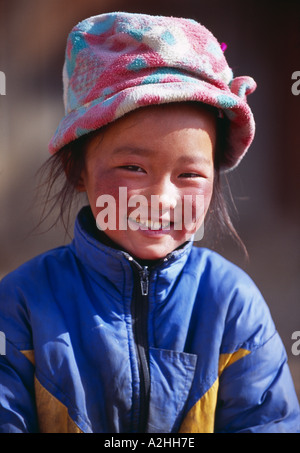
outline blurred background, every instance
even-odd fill
[[[244,269],[257,284],[268,304],[288,354],[290,367],[299,398],[300,394],[300,357],[292,354],[292,333],[300,330],[300,113],[300,96],[292,94],[292,73],[300,70],[300,2],[287,0],[274,2],[229,0],[183,0],[123,0],[0,0],[0,70],[6,74],[6,96],[0,96],[0,278],[27,260],[41,252],[70,241],[61,224],[47,231],[45,225],[37,231],[30,232],[38,222],[41,207],[36,202],[36,171],[48,157],[47,145],[63,114],[61,74],[67,35],[76,23],[89,16],[117,10],[194,18],[210,29],[219,41],[227,43],[226,57],[235,75],[250,75],[257,81],[258,89],[248,99],[253,110],[257,126],[256,138],[250,150],[238,168],[227,176],[237,211],[233,210],[233,221],[248,250],[249,259],[246,259],[241,249],[228,237],[216,242],[213,232],[206,236],[203,245],[208,245]]]

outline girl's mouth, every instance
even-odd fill
[[[128,221],[135,225],[136,229],[155,231],[170,231],[171,228],[173,224],[173,222],[164,220],[153,221],[148,219],[140,219],[128,217]]]

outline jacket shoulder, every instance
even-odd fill
[[[41,254],[29,260],[5,276],[0,282],[0,331],[5,332],[6,337],[14,343],[21,345],[24,349],[31,342],[30,337],[30,327],[33,318],[43,311],[47,312],[46,306],[54,301],[58,290],[57,281],[68,283],[68,277],[66,273],[70,273],[70,268],[75,266],[75,259],[70,247],[66,245],[51,250]]]
[[[28,300],[44,299],[44,295],[51,283],[58,280],[63,281],[65,272],[69,272],[70,267],[75,260],[70,245],[58,247],[38,255],[22,264],[14,270],[4,276],[0,282],[0,315],[8,315],[12,310],[17,309],[17,302],[24,306]]]
[[[28,283],[30,279],[34,281],[38,281],[39,277],[46,272],[55,268],[66,268],[65,264],[69,261],[73,260],[74,258],[70,245],[65,245],[63,246],[57,247],[42,253],[28,260],[4,276],[0,281],[0,287],[8,286],[12,283],[14,284],[23,282],[24,284]]]
[[[191,252],[189,266],[190,270],[200,278],[200,284],[202,279],[211,283],[211,291],[223,291],[227,293],[231,289],[238,288],[241,290],[252,291],[257,292],[258,290],[253,280],[244,270],[215,251],[205,248],[193,247]]]
[[[207,313],[213,317],[218,317],[222,334],[222,352],[231,352],[239,348],[249,349],[253,350],[259,347],[269,340],[276,332],[275,326],[271,316],[270,310],[261,292],[256,285],[253,280],[245,271],[216,252],[203,248],[194,248],[191,257],[193,267],[197,268],[197,276],[199,283],[198,295],[207,308]]]

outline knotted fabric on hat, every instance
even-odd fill
[[[72,141],[111,122],[140,107],[156,104],[183,101],[198,101],[221,109],[230,121],[228,148],[223,151],[226,155],[224,170],[235,167],[248,149],[254,137],[255,125],[252,113],[247,103],[247,95],[254,91],[256,85],[253,79],[247,76],[234,78],[220,45],[214,36],[203,26],[193,20],[173,17],[154,16],[121,12],[116,12],[91,17],[79,23],[68,36],[63,74],[65,115],[61,121],[49,145],[50,154],[53,154]]]

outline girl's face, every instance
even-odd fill
[[[199,107],[183,104],[167,104],[138,109],[113,123],[93,138],[87,147],[85,167],[82,176],[82,190],[86,190],[93,214],[99,227],[104,230],[108,237],[133,256],[142,259],[157,259],[165,256],[189,239],[202,224],[212,196],[214,169],[214,151],[216,139],[216,124],[213,115]]]

